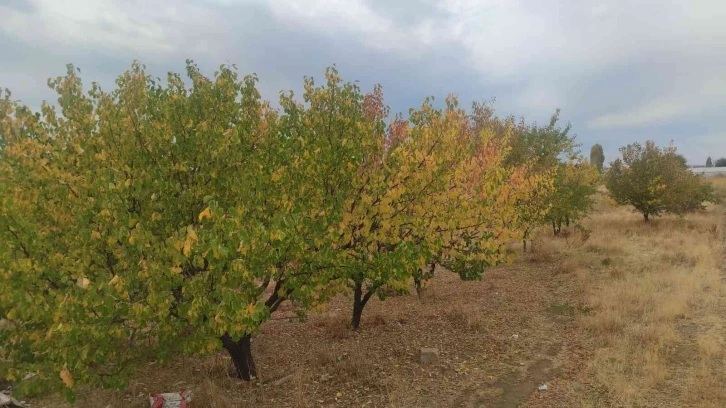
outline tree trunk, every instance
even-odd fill
[[[423,292],[423,269],[419,268],[417,272],[413,276],[415,286],[417,293],[419,299],[421,299]]]
[[[527,251],[527,241],[525,237],[522,242],[523,242],[523,253],[526,253]]]
[[[356,281],[354,291],[354,296],[353,313],[352,318],[351,325],[353,329],[357,329],[359,327],[363,309],[364,305],[362,297],[362,283]]]
[[[429,266],[428,272],[425,272],[423,268],[419,268],[417,272],[413,276],[414,282],[419,300],[421,299],[424,294],[425,290],[425,286],[429,280],[433,278],[434,276],[436,265],[436,261],[432,260]]]
[[[243,337],[237,342],[233,341],[231,337],[225,333],[221,338],[223,346],[228,352],[234,364],[236,372],[238,378],[247,381],[257,377],[257,373],[251,352],[251,336],[249,335]]]
[[[648,213],[644,213],[643,216],[644,216],[644,220],[645,222],[649,222],[649,215]]]
[[[375,292],[378,287],[371,288],[363,295],[363,286],[362,282],[355,282],[354,295],[353,313],[351,323],[352,329],[358,329],[361,320],[362,312],[364,308],[368,301]]]

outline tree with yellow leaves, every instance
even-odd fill
[[[398,118],[390,125],[385,136],[376,135],[382,148],[361,167],[360,194],[350,198],[341,228],[343,239],[341,243],[350,260],[343,271],[353,294],[353,311],[351,323],[354,329],[359,326],[363,309],[373,295],[386,296],[380,289],[385,286],[404,291],[408,289],[408,281],[413,277],[419,291],[439,263],[468,280],[480,277],[485,268],[508,260],[504,246],[522,234],[523,225],[515,204],[530,195],[540,176],[525,173],[523,168],[503,167],[506,149],[487,132],[474,132],[467,112],[458,108],[456,98],[447,98],[445,109],[436,109],[428,98],[419,110],[412,110],[407,121]],[[378,107],[383,106],[381,93],[372,95]]]

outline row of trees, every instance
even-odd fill
[[[711,157],[708,157],[706,163],[706,167],[726,167],[726,158],[722,157],[722,158],[716,160],[714,164]]]
[[[186,81],[179,74],[169,74],[165,83],[148,75],[138,63],[118,78],[114,91],[105,92],[95,83],[85,92],[75,68],[48,83],[59,95],[60,112],[46,103],[37,114],[12,99],[9,90],[0,97],[0,241],[0,312],[9,327],[0,332],[0,376],[13,380],[35,372],[37,384],[60,390],[73,399],[75,383],[120,387],[135,364],[150,359],[165,360],[175,354],[208,354],[222,347],[230,353],[239,377],[248,380],[256,375],[249,339],[285,300],[302,313],[344,291],[353,295],[351,326],[357,328],[368,300],[394,290],[406,291],[413,281],[420,290],[439,264],[467,279],[479,279],[487,267],[511,260],[505,246],[547,222],[554,231],[586,214],[599,175],[579,154],[569,127],[558,128],[558,113],[545,127],[496,116],[490,106],[475,103],[470,110],[461,109],[453,96],[439,109],[427,98],[418,109],[391,118],[379,86],[366,95],[353,83],[344,82],[334,68],[326,70],[324,86],[306,77],[301,102],[290,92],[281,94],[277,110],[259,96],[255,76],[238,77],[234,67],[223,66],[209,79],[188,61]]]

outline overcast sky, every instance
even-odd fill
[[[85,82],[98,81],[108,89],[113,86],[113,79],[137,59],[146,64],[150,73],[162,77],[169,71],[183,72],[185,59],[192,58],[209,74],[222,63],[236,63],[243,74],[256,72],[261,80],[260,89],[266,98],[276,100],[279,90],[300,90],[303,76],[321,77],[326,66],[336,63],[345,80],[359,80],[364,90],[379,82],[394,113],[419,105],[427,94],[442,100],[449,93],[458,94],[463,104],[496,98],[495,107],[502,116],[511,114],[544,123],[558,106],[563,120],[571,122],[586,155],[593,143],[603,144],[608,163],[622,144],[650,139],[666,145],[671,139],[692,164],[704,164],[707,156],[726,157],[726,1],[625,1],[407,0],[217,0],[213,1],[61,0],[0,0],[0,86],[12,89],[14,97],[33,107],[55,97],[46,85],[46,78],[63,74],[70,61],[82,69]]]

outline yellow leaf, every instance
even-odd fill
[[[198,219],[200,222],[206,218],[211,218],[211,211],[209,207],[207,207],[199,214]]]
[[[77,285],[82,288],[87,288],[90,283],[90,280],[84,277],[82,278],[78,278]]]
[[[97,231],[93,230],[91,234],[91,237],[95,239],[99,239],[101,238],[101,234]]]
[[[128,242],[133,245],[135,242],[135,238],[133,235],[129,237]]]
[[[63,368],[60,373],[60,377],[63,382],[68,388],[72,388],[74,383],[73,377],[67,368]]]
[[[175,266],[171,268],[172,275],[173,274],[178,274],[182,272],[182,268],[178,266]]]
[[[116,284],[120,281],[120,276],[118,275],[114,275],[114,277],[109,281],[109,285],[112,286]]]
[[[198,236],[193,228],[189,228],[187,232],[187,235],[185,241],[183,245],[182,251],[185,256],[189,256],[189,255],[191,251],[191,245],[198,240]]]
[[[247,306],[246,311],[248,315],[252,315],[256,309],[255,304],[253,303],[251,303]]]

